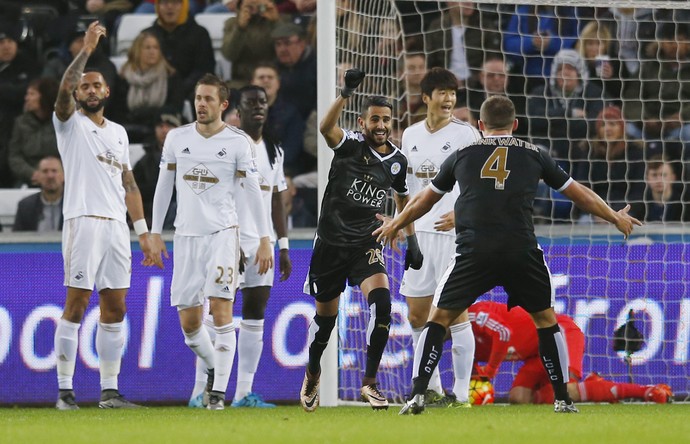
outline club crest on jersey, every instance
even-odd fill
[[[96,157],[100,164],[111,177],[114,177],[121,174],[123,170],[123,165],[119,161],[115,153],[109,150],[96,155]]]
[[[391,165],[391,172],[393,175],[397,175],[401,170],[401,166],[399,162],[396,162]]]
[[[227,153],[227,149],[226,148],[222,148],[216,155],[217,158],[221,159],[225,157],[226,157]]]
[[[211,188],[215,185],[219,183],[219,179],[203,164],[199,164],[189,170],[183,175],[183,179],[197,195]]]
[[[444,146],[441,149],[442,152],[446,152],[451,149],[451,145],[450,142],[446,142]]]

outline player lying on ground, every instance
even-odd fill
[[[539,357],[538,340],[537,331],[529,314],[523,308],[515,307],[509,310],[506,304],[486,301],[473,304],[469,309],[469,315],[475,339],[475,376],[493,379],[503,361],[523,361],[524,365],[518,371],[509,392],[509,402],[521,404],[530,403],[554,403],[554,393]],[[584,334],[571,318],[565,315],[559,314],[556,318],[567,345],[569,378],[567,385],[568,393],[573,401],[602,402],[616,402],[623,399],[635,399],[660,403],[670,402],[673,395],[669,386],[664,384],[646,385],[612,382],[592,373],[581,382],[584,350]],[[479,362],[486,363],[480,366]]]

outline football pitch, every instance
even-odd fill
[[[457,410],[433,408],[417,416],[398,416],[399,407],[393,406],[387,411],[375,412],[368,408],[353,407],[321,408],[311,414],[304,413],[299,406],[280,406],[275,409],[232,409],[216,412],[178,407],[153,407],[137,410],[100,410],[94,407],[70,412],[63,412],[48,408],[0,408],[0,443],[26,444],[35,443],[67,443],[71,444],[94,443],[253,443],[409,443],[424,444],[447,443],[509,443],[514,444],[542,442],[599,444],[664,443],[686,443],[690,441],[690,404],[616,404],[612,405],[580,405],[580,414],[554,414],[551,406],[486,406]]]

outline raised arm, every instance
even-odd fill
[[[105,27],[101,26],[98,21],[94,21],[89,26],[85,34],[83,47],[66,70],[61,81],[55,105],[55,111],[56,115],[60,121],[64,121],[68,120],[75,110],[75,102],[72,94],[76,90],[88,59],[96,48],[101,37],[106,35]]]
[[[343,135],[343,130],[337,124],[347,99],[351,96],[364,79],[366,75],[363,71],[354,68],[346,71],[344,80],[345,84],[341,91],[340,95],[330,107],[320,124],[319,130],[324,137],[329,147],[335,148],[342,139]]]
[[[627,238],[632,232],[635,225],[641,226],[642,224],[639,220],[629,215],[630,205],[616,212],[600,197],[590,189],[573,180],[571,184],[561,192],[565,196],[573,201],[578,207],[615,225],[618,230]]]

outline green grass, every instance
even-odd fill
[[[631,444],[681,443],[690,441],[690,404],[659,405],[617,404],[613,405],[581,405],[579,415],[558,415],[553,413],[550,406],[488,406],[457,410],[431,409],[419,416],[398,416],[399,406],[382,412],[356,407],[321,408],[312,414],[304,413],[299,406],[286,406],[266,410],[236,409],[214,412],[177,407],[155,407],[139,410],[103,410],[87,408],[72,412],[62,412],[47,408],[16,408],[0,409],[0,443],[26,444],[33,443],[116,443],[120,444],[141,443],[253,443],[349,443],[399,444],[406,443],[425,444],[458,443],[485,444],[489,443],[532,444],[542,443]]]

